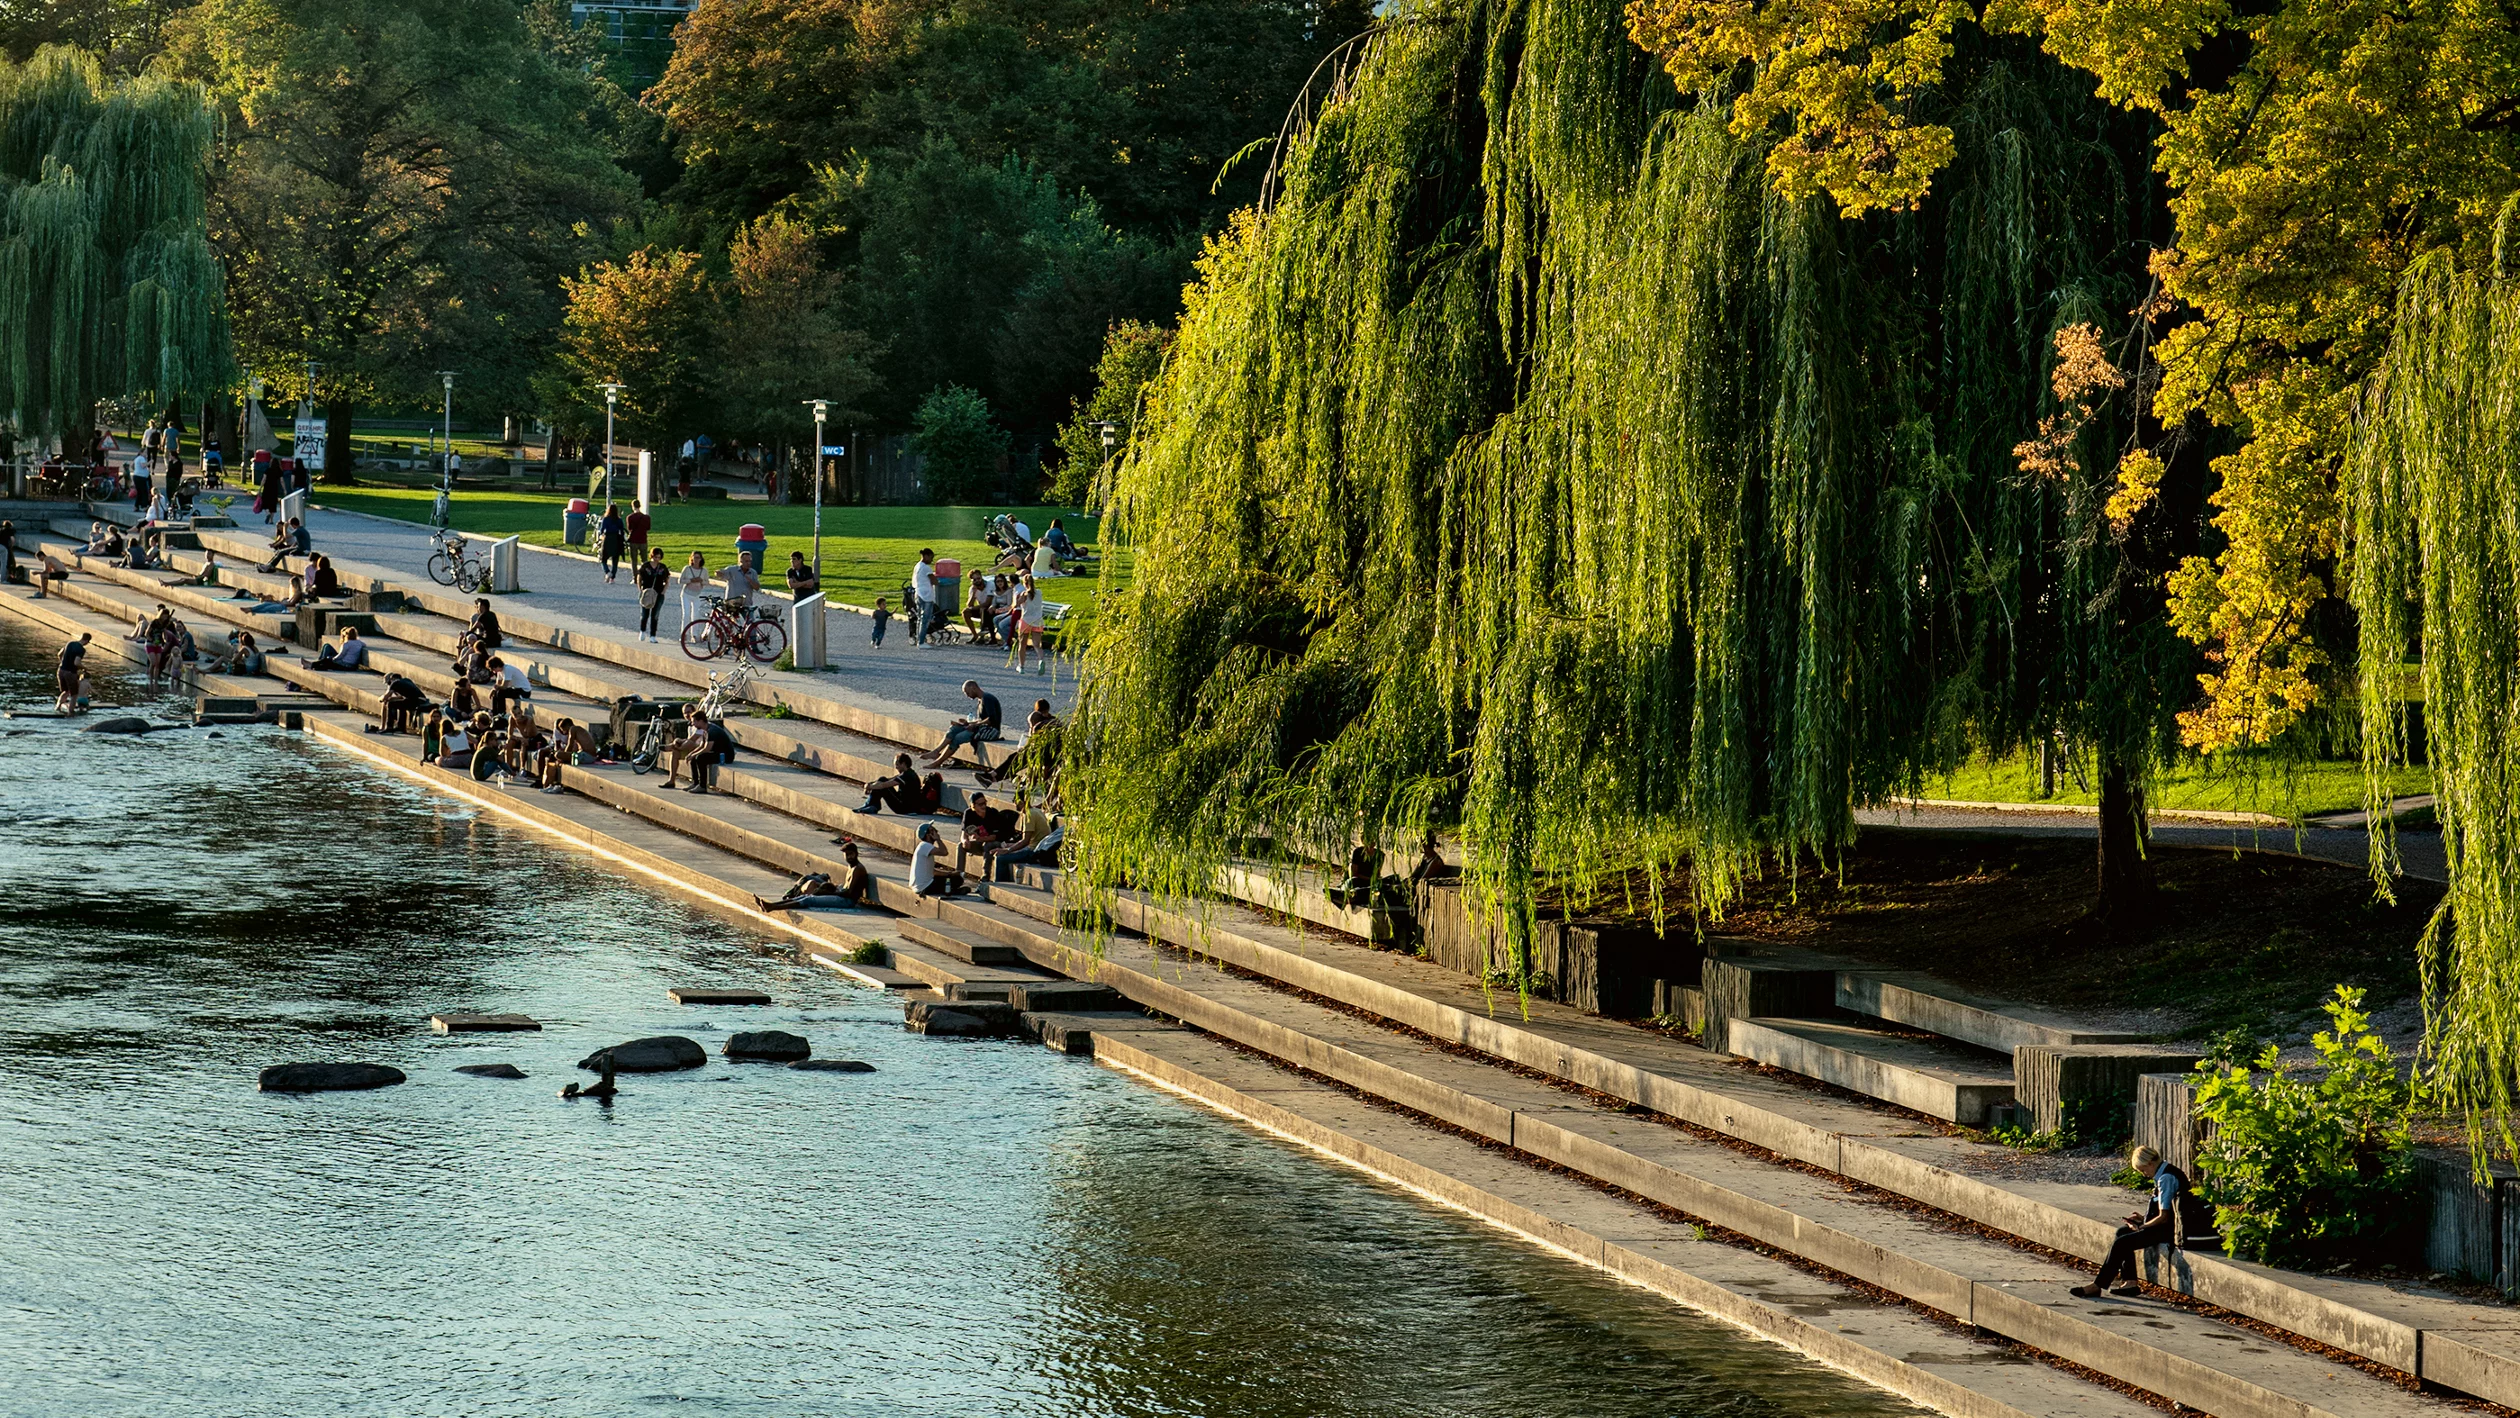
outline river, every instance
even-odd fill
[[[1777,1348],[1106,1070],[1026,1044],[932,1040],[903,1032],[897,1007],[744,930],[609,876],[591,859],[274,728],[110,738],[42,719],[0,719],[0,1415],[336,1415],[1449,1415],[1737,1418],[1914,1413],[1909,1406]],[[772,1025],[808,1034],[818,1054],[869,1060],[873,1074],[804,1073],[755,1064],[628,1079],[610,1108],[554,1096],[592,1048],[647,1033],[683,1032],[714,1048],[731,1029]],[[334,1057],[394,1063],[411,1081],[372,1093],[288,1097],[254,1091],[263,1064]],[[0,617],[0,704],[48,702],[52,639]],[[425,1017],[446,1008],[526,1011],[546,1024],[538,1035],[432,1037]],[[759,986],[770,1009],[680,1009],[664,996],[674,984]],[[136,703],[137,677],[100,664],[99,704]],[[508,1082],[452,1073],[455,1064],[507,1061],[531,1076]]]

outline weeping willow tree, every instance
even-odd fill
[[[1616,0],[1433,0],[1391,12],[1316,119],[1280,153],[1272,203],[1212,242],[1133,447],[1110,486],[1106,533],[1131,549],[1132,584],[1108,580],[1063,778],[1083,881],[1191,894],[1230,853],[1317,854],[1362,838],[1405,848],[1430,827],[1460,832],[1477,901],[1525,922],[1539,894],[1578,899],[1687,866],[1699,906],[1718,910],[1765,863],[1840,852],[1856,806],[1904,791],[1968,753],[2064,732],[2137,781],[2169,743],[2164,705],[2187,671],[2106,515],[2106,450],[2134,432],[2121,413],[2077,423],[2056,477],[2025,474],[2015,450],[2054,409],[2047,376],[2058,330],[2121,323],[2143,293],[2143,246],[2157,219],[2142,138],[2032,52],[1991,43],[1954,64],[1945,103],[1960,153],[1918,210],[1848,221],[1770,190],[1760,142],[1728,133],[1723,104],[1677,92],[1629,38]]]
[[[2511,1121],[2520,1055],[2520,725],[2520,488],[2520,289],[2503,273],[2461,275],[2445,252],[2413,267],[2402,286],[2389,353],[2363,394],[2347,506],[2352,598],[2360,622],[2359,679],[2367,770],[2366,801],[2374,821],[2384,821],[2391,796],[2383,774],[2409,760],[2410,689],[2420,687],[2426,756],[2432,768],[2450,886],[2425,941],[2426,1064],[2441,1099],[2464,1114],[2480,1165],[2490,1146],[2520,1158]],[[2375,834],[2373,870],[2384,893],[2397,871],[2392,841]]]
[[[156,401],[225,387],[229,371],[222,274],[206,238],[204,212],[212,117],[197,87],[149,78],[107,80],[92,57],[51,47],[21,66],[0,62],[0,393],[9,425],[39,435],[88,430],[99,399],[140,394]]]

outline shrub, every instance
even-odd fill
[[[920,404],[910,444],[924,459],[923,475],[930,502],[940,505],[985,500],[997,480],[999,459],[1008,451],[1009,435],[994,422],[984,397],[960,385],[943,385],[931,392]]]
[[[2374,1255],[2410,1217],[2413,1176],[2409,1087],[2362,1008],[2363,990],[2340,985],[2325,1008],[2333,1025],[2313,1038],[2325,1073],[2315,1081],[2278,1071],[2276,1046],[2267,1044],[2251,1066],[2237,1063],[2202,1063],[2196,1075],[2196,1114],[2215,1128],[2198,1157],[2228,1254],[2288,1266],[2330,1262]]]

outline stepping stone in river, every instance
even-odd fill
[[[788,1067],[795,1070],[833,1072],[861,1073],[875,1071],[873,1065],[857,1060],[813,1058],[806,1058],[790,1063]]]
[[[260,1091],[298,1093],[373,1089],[403,1083],[407,1077],[401,1070],[388,1066],[365,1063],[304,1062],[267,1067],[260,1071],[257,1084]]]
[[[723,1052],[727,1058],[778,1062],[792,1062],[809,1058],[811,1051],[810,1042],[803,1037],[786,1031],[768,1030],[739,1032],[731,1035],[723,1044]]]
[[[686,1005],[768,1005],[771,1001],[770,996],[763,991],[740,989],[708,989],[688,987],[678,987],[668,990],[669,997],[676,1003]]]
[[[616,1071],[627,1073],[663,1072],[702,1067],[707,1061],[705,1050],[696,1041],[680,1036],[653,1036],[623,1043],[595,1053],[580,1061],[578,1068],[601,1071],[605,1054],[610,1054]]]
[[[459,1073],[488,1078],[507,1079],[523,1079],[528,1076],[511,1063],[459,1065],[453,1070]]]
[[[473,1032],[506,1032],[539,1031],[542,1026],[529,1016],[515,1013],[482,1014],[468,1013],[439,1013],[429,1017],[434,1032],[442,1034]]]

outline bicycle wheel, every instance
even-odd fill
[[[661,744],[656,742],[657,736],[651,732],[629,758],[629,765],[635,776],[644,776],[655,767]]]
[[[442,551],[436,551],[430,557],[427,568],[429,576],[439,584],[454,587],[457,583],[457,574],[447,554]]]
[[[788,645],[785,628],[775,621],[754,621],[748,629],[746,648],[753,659],[765,664],[775,661]]]
[[[707,660],[717,658],[726,649],[725,638],[714,618],[691,621],[682,631],[680,642],[687,655],[695,659]]]

